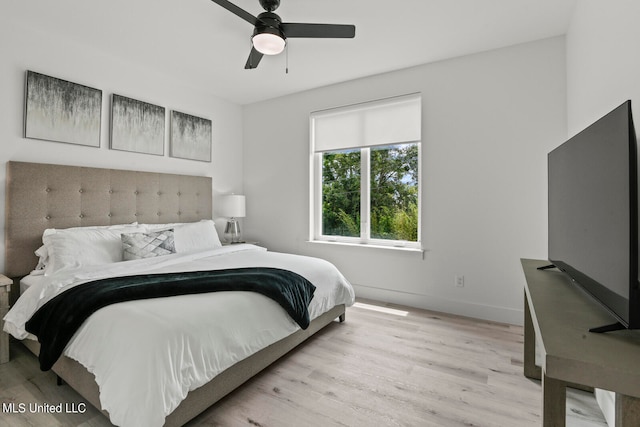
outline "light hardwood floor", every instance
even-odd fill
[[[359,300],[359,305],[348,309],[346,323],[334,323],[192,421],[187,426],[242,426],[265,427],[308,426],[483,426],[512,427],[541,426],[541,384],[524,378],[522,372],[523,332],[521,327],[495,323],[369,301]],[[83,399],[67,386],[56,386],[55,374],[39,371],[36,359],[18,341],[11,342],[12,361],[0,366],[0,403],[82,403]],[[0,426],[110,426],[109,421],[91,406],[84,414],[30,414],[0,413]],[[606,426],[592,395],[584,392],[570,391],[567,426]],[[408,313],[388,313],[372,310],[368,306],[390,308]]]

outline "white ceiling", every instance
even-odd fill
[[[283,0],[277,12],[284,22],[300,22],[356,24],[355,39],[289,39],[289,73],[285,74],[286,56],[264,57],[256,70],[244,70],[250,47],[251,25],[209,0],[13,0],[11,6],[12,16],[45,31],[57,33],[105,52],[179,77],[217,96],[239,104],[246,104],[334,83],[468,54],[564,34],[568,28],[576,0],[399,0],[394,2],[375,0]],[[255,15],[263,12],[257,0],[231,0],[238,6]]]

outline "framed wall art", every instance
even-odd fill
[[[96,147],[100,146],[102,103],[102,91],[97,89],[27,70],[26,74],[24,136],[29,138]]]
[[[164,155],[165,119],[165,108],[160,106],[113,94],[112,98],[111,125],[111,138],[110,149],[158,155]]]
[[[171,111],[171,139],[170,156],[178,158],[211,162],[212,140],[212,124],[211,120],[194,116],[176,111]]]

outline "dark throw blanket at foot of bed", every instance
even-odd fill
[[[78,285],[56,296],[41,307],[26,324],[26,330],[37,336],[41,346],[39,355],[40,367],[43,371],[49,370],[61,355],[68,342],[86,319],[97,310],[111,304],[134,300],[223,291],[250,291],[259,293],[270,298],[278,303],[302,329],[306,329],[310,322],[308,308],[315,291],[315,286],[303,277],[290,271],[276,268],[252,268],[141,275],[107,278]]]

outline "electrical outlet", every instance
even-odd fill
[[[456,287],[464,287],[464,276],[462,275],[456,275],[454,278],[454,282]]]

